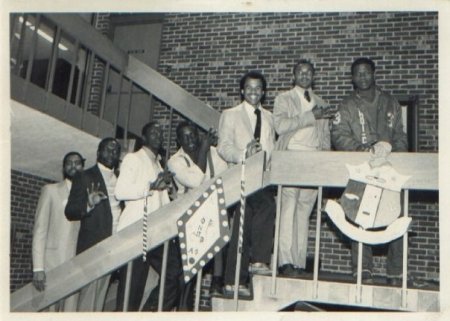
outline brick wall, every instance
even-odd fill
[[[292,69],[294,62],[301,58],[311,59],[316,66],[315,92],[335,106],[352,88],[350,77],[350,67],[354,58],[361,56],[371,57],[377,65],[376,77],[378,85],[393,95],[419,96],[419,126],[418,130],[419,152],[438,152],[438,13],[405,12],[369,13],[199,13],[167,14],[163,30],[159,70],[163,74],[196,96],[220,111],[240,103],[239,79],[248,70],[259,70],[266,76],[268,87],[265,106],[272,110],[275,96],[291,87],[292,81]],[[410,207],[415,235],[409,238],[410,247],[409,268],[411,275],[418,278],[439,279],[439,255],[438,204],[436,192],[426,199],[414,200]],[[321,244],[322,270],[350,273],[350,255],[349,246],[330,223],[325,220],[322,227]],[[385,255],[377,255],[374,260],[376,274],[385,274]],[[167,122],[168,116],[167,107],[161,104],[155,108],[155,117]],[[314,243],[315,213],[311,222],[309,254],[313,254]]]
[[[10,278],[10,291],[16,290],[31,281],[32,277],[32,263],[31,254],[32,232],[34,224],[34,217],[37,204],[42,186],[53,181],[14,170],[12,170],[11,175],[11,233]]]

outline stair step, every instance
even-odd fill
[[[317,282],[311,279],[276,278],[276,293],[271,294],[271,276],[254,275],[253,278],[253,300],[239,300],[237,310],[233,299],[212,298],[212,311],[279,311],[298,301],[319,302],[338,305],[345,305],[353,307],[361,307],[389,310],[416,311],[439,311],[439,291],[416,289],[407,289],[406,306],[402,308],[402,289],[383,285],[361,285],[361,301],[357,303],[357,284],[346,282],[327,281],[321,280]]]

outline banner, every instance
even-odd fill
[[[222,182],[222,178],[218,178],[215,182],[206,189],[203,193],[180,218],[177,222],[178,231],[184,276],[185,283],[195,276],[199,270],[203,268],[222,248],[230,239],[230,232]]]

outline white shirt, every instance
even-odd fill
[[[262,115],[261,116],[261,124],[260,143],[263,150],[267,152],[271,152],[268,147],[268,142],[270,139],[270,125]],[[257,117],[255,113],[255,107],[254,107],[245,101],[244,102],[244,107],[247,114],[249,118],[251,126],[252,126],[252,132],[256,131],[255,130],[256,125]],[[261,107],[260,103],[257,108],[258,109],[262,108]]]
[[[314,150],[318,149],[319,145],[319,139],[317,126],[311,126],[307,127],[298,129],[294,135],[291,138],[288,145],[288,150],[300,150],[304,151],[310,150]],[[311,100],[312,101],[308,102],[305,97],[305,92],[306,90],[296,85],[295,90],[299,97],[301,102],[301,107],[302,113],[308,112],[312,110],[316,103],[314,96],[313,97],[311,88],[307,90],[310,94]]]
[[[114,193],[117,182],[117,177],[116,177],[113,169],[110,169],[100,163],[97,163],[105,183],[107,190],[108,195],[108,199],[110,204],[112,216],[112,231],[113,235],[116,231],[121,211],[120,206],[120,201],[116,198]]]
[[[197,166],[187,153],[184,152],[183,148],[180,148],[168,161],[168,169],[175,174],[174,179],[178,188],[178,194],[182,194],[186,193],[188,189],[196,188],[211,177],[211,165],[208,158],[207,161],[207,167],[205,173]],[[219,156],[215,147],[211,147],[210,151],[215,177],[228,168],[227,163]]]

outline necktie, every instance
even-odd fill
[[[311,100],[311,98],[308,90],[305,90],[304,93],[304,97],[309,103]]]
[[[254,137],[257,142],[261,141],[260,140],[261,132],[261,113],[260,109],[255,109],[254,113],[255,113],[257,118],[256,123],[255,129],[254,132]]]

